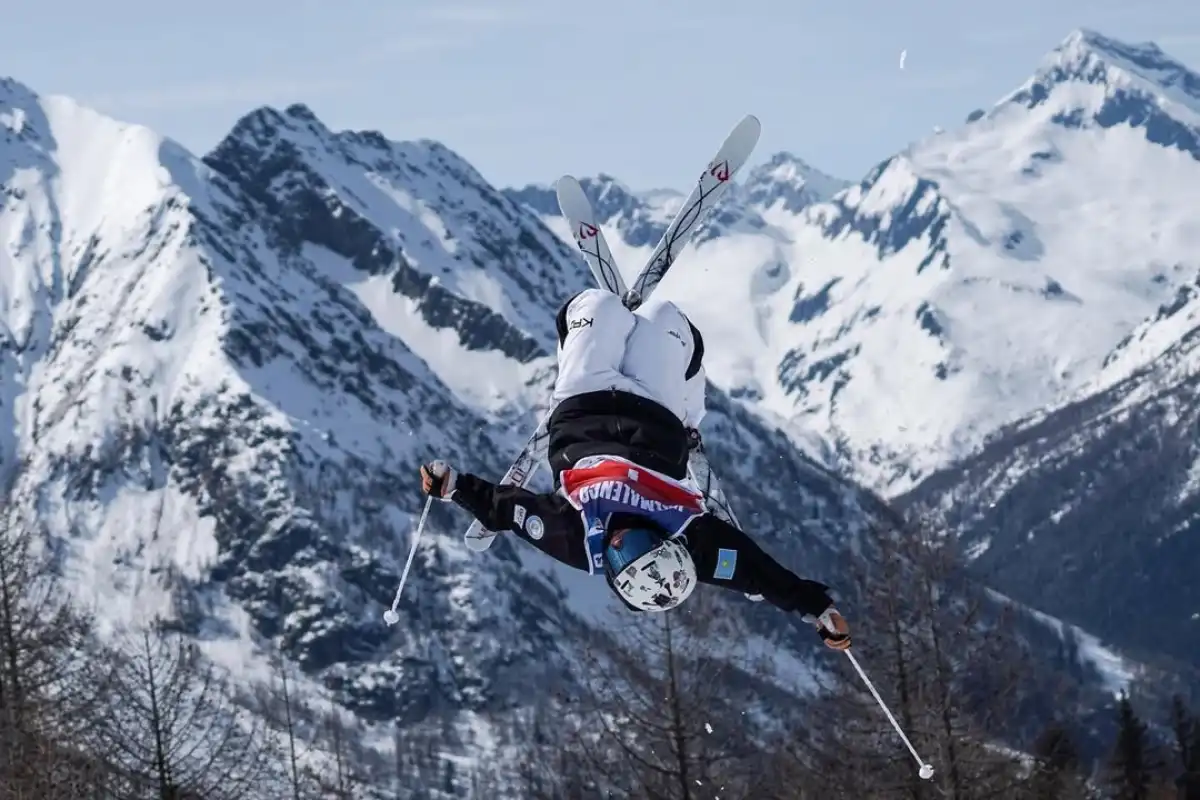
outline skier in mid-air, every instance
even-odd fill
[[[705,413],[704,343],[699,331],[673,302],[652,300],[631,312],[615,293],[588,288],[565,303],[556,317],[559,368],[552,400],[555,404],[548,426],[548,456],[557,491],[538,495],[518,486],[500,485],[456,470],[440,459],[421,466],[423,492],[466,508],[488,531],[511,531],[557,561],[592,574],[603,573],[610,587],[626,606],[637,611],[664,611],[682,604],[700,581],[761,597],[782,610],[806,614],[828,646],[842,651],[850,646],[849,626],[834,606],[826,585],[798,577],[767,554],[745,532],[706,511],[703,494],[686,484],[689,452],[698,439],[697,427]]]

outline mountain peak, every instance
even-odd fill
[[[764,209],[771,208],[782,202],[784,210],[795,213],[812,204],[827,201],[851,184],[847,181],[833,177],[812,166],[799,157],[789,152],[781,151],[750,171],[745,179],[744,192],[748,202],[754,206]]]
[[[26,134],[31,124],[29,117],[31,110],[38,104],[38,96],[26,86],[10,78],[0,77],[0,130],[9,130],[13,135],[20,136]]]
[[[1137,76],[1164,89],[1180,90],[1194,102],[1200,101],[1200,77],[1181,62],[1173,58],[1152,42],[1124,42],[1104,35],[1093,30],[1080,28],[1071,33],[1046,59],[1060,63],[1081,63],[1089,57],[1103,61],[1112,67]]]
[[[286,138],[294,141],[315,138],[322,143],[328,143],[334,134],[316,115],[307,105],[296,103],[288,106],[282,111],[270,106],[262,106],[244,115],[237,121],[227,137],[232,140],[247,138],[252,141],[270,138]]]
[[[605,172],[601,172],[592,177],[584,177],[580,181],[585,190],[589,189],[597,196],[597,200],[602,203],[611,196],[615,202],[625,204],[637,196],[631,188],[611,174]]]
[[[300,103],[295,103],[290,105],[284,110],[284,114],[289,117],[306,122],[320,122],[315,113],[306,104]]]
[[[763,164],[752,170],[748,177],[748,182],[767,175],[775,180],[807,183],[815,189],[822,185],[830,187],[836,186],[838,191],[850,182],[832,176],[813,166],[799,156],[787,151],[781,151],[776,153]]]
[[[20,82],[10,77],[0,76],[0,98],[6,98],[18,96],[34,96],[33,91]]]
[[[1062,61],[1078,60],[1089,55],[1125,62],[1152,71],[1168,68],[1186,69],[1183,65],[1171,58],[1156,44],[1152,42],[1131,43],[1115,39],[1088,28],[1080,28],[1071,32],[1047,58]]]
[[[788,319],[788,352],[778,373],[780,395],[767,398],[783,416],[796,408],[852,443],[845,457],[855,470],[886,492],[920,478],[929,452],[950,460],[977,447],[996,428],[1077,391],[1129,332],[1161,307],[1173,308],[1181,284],[1196,274],[1196,235],[1190,214],[1200,163],[1200,78],[1152,44],[1128,44],[1087,29],[1072,31],[1038,66],[1028,82],[985,115],[962,127],[925,139],[884,162],[857,185],[805,214],[795,240],[804,246],[804,267]],[[898,401],[874,421],[868,437],[860,411],[886,392],[914,400],[902,413]],[[1142,364],[1151,347],[1165,348],[1187,319],[1179,318],[1123,363]],[[947,398],[928,407],[930,395]]]
[[[802,158],[788,151],[779,151],[770,157],[759,169],[781,169],[791,168],[803,173],[814,172],[820,172]]]
[[[1082,27],[1072,32],[1053,50],[1045,56],[1034,75],[1021,87],[997,107],[1013,102],[1032,108],[1044,102],[1056,85],[1088,85],[1102,88],[1106,99],[1126,104],[1131,99],[1145,101],[1164,107],[1192,128],[1200,124],[1200,76],[1152,42],[1131,43],[1122,41]]]
[[[432,139],[393,140],[376,130],[334,130],[324,123],[308,105],[296,102],[281,110],[266,105],[250,112],[239,119],[224,140],[209,154],[209,158],[223,159],[223,155],[243,147],[255,150],[282,146],[311,154],[335,152],[355,163],[369,166],[377,172],[434,170],[452,172],[458,180],[474,185],[487,183],[483,177],[460,155],[441,143]]]
[[[1053,50],[1045,56],[1030,80],[998,103],[987,116],[988,120],[1032,112],[1047,123],[1060,128],[1109,130],[1126,128],[1137,130],[1151,144],[1184,152],[1200,162],[1200,76],[1152,43],[1126,43],[1087,29],[1079,29],[1071,33]]]

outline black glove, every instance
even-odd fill
[[[420,472],[423,492],[440,500],[447,501],[451,499],[455,489],[457,473],[446,461],[436,460],[420,467]]]
[[[848,650],[851,645],[851,641],[848,624],[841,614],[834,607],[830,606],[817,619],[817,626],[820,636],[828,647],[839,650]]]

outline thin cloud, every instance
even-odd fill
[[[960,37],[971,44],[990,46],[990,45],[1005,45],[1028,41],[1043,39],[1040,31],[1029,27],[992,27],[975,29],[963,32]],[[1067,32],[1062,34],[1065,38]]]
[[[340,79],[291,80],[274,78],[198,83],[104,93],[89,98],[96,105],[125,110],[171,110],[221,107],[225,106],[298,101],[344,89],[348,83]]]
[[[189,109],[288,103],[331,94],[351,87],[351,81],[345,77],[290,78],[283,76],[261,76],[256,78],[212,81],[106,92],[89,98],[95,105],[121,111],[170,111]],[[426,36],[399,36],[382,40],[361,49],[352,60],[358,65],[375,65],[435,54],[470,44],[464,36],[430,35]]]
[[[512,5],[502,8],[495,4],[453,4],[442,2],[424,9],[421,13],[423,19],[433,23],[451,25],[460,28],[479,28],[494,27],[518,24],[534,24],[553,20],[553,15],[547,15],[548,9],[526,4]]]
[[[468,46],[471,42],[470,36],[438,34],[417,36],[399,36],[380,40],[366,47],[356,56],[355,61],[360,64],[376,64],[392,61],[399,61],[411,58],[428,56]]]
[[[428,19],[440,22],[457,23],[475,25],[490,25],[508,22],[521,15],[516,15],[510,10],[504,10],[491,6],[484,5],[478,6],[449,6],[439,5],[427,10],[424,15]]]
[[[968,68],[943,69],[936,71],[922,71],[914,70],[910,68],[901,73],[897,71],[894,79],[901,88],[908,90],[920,90],[924,91],[947,90],[964,88],[979,84],[982,78],[979,71]]]
[[[1200,47],[1200,32],[1187,33],[1169,34],[1155,37],[1151,40],[1164,48],[1176,47],[1187,48],[1191,48]]]
[[[435,130],[450,127],[470,127],[477,128],[519,130],[536,127],[541,120],[527,109],[519,112],[468,112],[457,114],[430,116],[403,116],[396,121],[417,138],[426,138],[430,135],[422,132],[431,129]]]

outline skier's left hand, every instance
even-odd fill
[[[457,472],[445,461],[437,460],[421,465],[420,472],[423,492],[444,501],[450,499],[454,493],[457,476]]]
[[[817,627],[820,635],[826,645],[833,649],[845,651],[851,647],[851,641],[848,624],[837,609],[831,606],[817,618]]]

